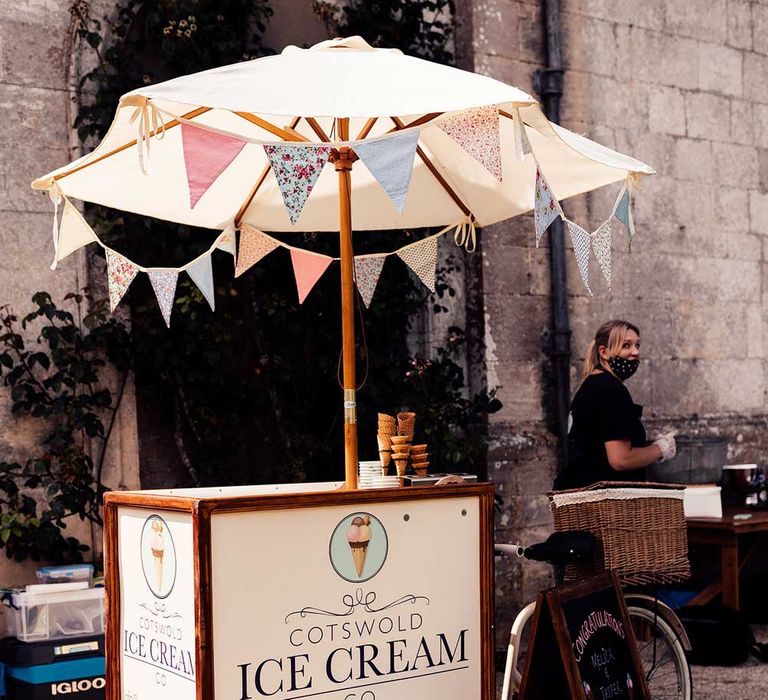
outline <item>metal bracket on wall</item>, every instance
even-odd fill
[[[552,96],[562,96],[564,86],[563,69],[536,69],[533,74],[533,88],[541,97]]]

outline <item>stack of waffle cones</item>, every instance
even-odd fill
[[[398,476],[404,476],[408,461],[410,449],[410,440],[409,436],[398,435],[391,437],[393,448],[392,460],[395,464]]]
[[[427,451],[427,444],[421,445],[412,445],[410,449],[411,463],[414,470],[418,476],[426,476],[429,463],[429,455]]]
[[[382,466],[385,470],[389,467],[392,454],[392,444],[391,439],[396,433],[396,421],[394,417],[383,413],[378,413],[378,429],[377,434],[378,448]]]

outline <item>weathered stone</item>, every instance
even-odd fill
[[[768,36],[766,36],[768,29],[768,6],[757,4],[752,7],[752,30],[754,46],[754,51],[764,55],[768,54]]]
[[[671,34],[682,36],[687,36],[711,42],[724,43],[727,38],[727,26],[725,21],[727,5],[726,0],[710,0],[705,11],[696,3],[679,2],[678,0],[667,0],[666,6],[665,25],[667,31]]]
[[[664,85],[694,90],[699,87],[698,54],[698,44],[695,40],[677,37],[671,42],[668,35],[637,28],[632,30],[630,45],[633,75],[640,81],[656,85]]]
[[[683,94],[679,89],[660,87],[653,90],[649,96],[649,127],[652,132],[677,135],[686,135],[685,101]]]
[[[744,53],[744,68],[743,81],[746,92],[751,100],[760,103],[768,103],[768,97],[763,90],[758,89],[758,86],[765,85],[768,80],[768,57],[753,53]]]
[[[754,105],[748,101],[735,99],[731,101],[731,139],[735,142],[750,145],[754,145],[755,137],[755,126]]]
[[[726,14],[728,35],[727,44],[736,48],[751,50],[753,45],[753,31],[752,4],[746,0],[728,0],[728,5]]]
[[[702,138],[714,141],[728,141],[730,137],[730,101],[726,98],[706,93],[693,92],[686,95],[686,107],[687,135],[692,138]]]
[[[720,93],[725,95],[742,96],[742,53],[738,50],[705,42],[699,42],[699,85],[701,89]]]
[[[714,169],[714,161],[712,151],[712,142],[705,140],[695,139],[678,139],[675,144],[675,177],[681,180],[692,180],[702,182],[712,182]]]
[[[759,171],[757,150],[753,147],[722,143],[713,143],[713,149],[715,172],[715,183],[731,186],[738,185],[744,188],[756,188],[759,183]]]

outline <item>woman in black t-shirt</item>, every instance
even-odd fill
[[[633,375],[639,366],[639,329],[631,323],[616,320],[607,322],[599,328],[586,356],[582,379],[571,405],[571,425],[568,436],[568,448],[569,456],[567,469],[556,478],[555,489],[582,487],[598,481],[641,481],[646,479],[645,468],[648,464],[672,458],[676,452],[674,437],[670,434],[661,436],[653,444],[646,446],[646,433],[641,421],[642,406],[634,403],[624,381]]]

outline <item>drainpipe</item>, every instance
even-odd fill
[[[557,218],[548,229],[550,264],[552,316],[549,351],[554,372],[555,419],[559,441],[557,468],[559,473],[567,465],[567,438],[570,401],[571,332],[569,321],[564,230],[563,219]],[[534,73],[534,88],[541,97],[545,115],[552,122],[560,124],[560,103],[563,92],[563,75],[561,45],[560,0],[543,0],[543,9],[545,17],[547,67]]]

